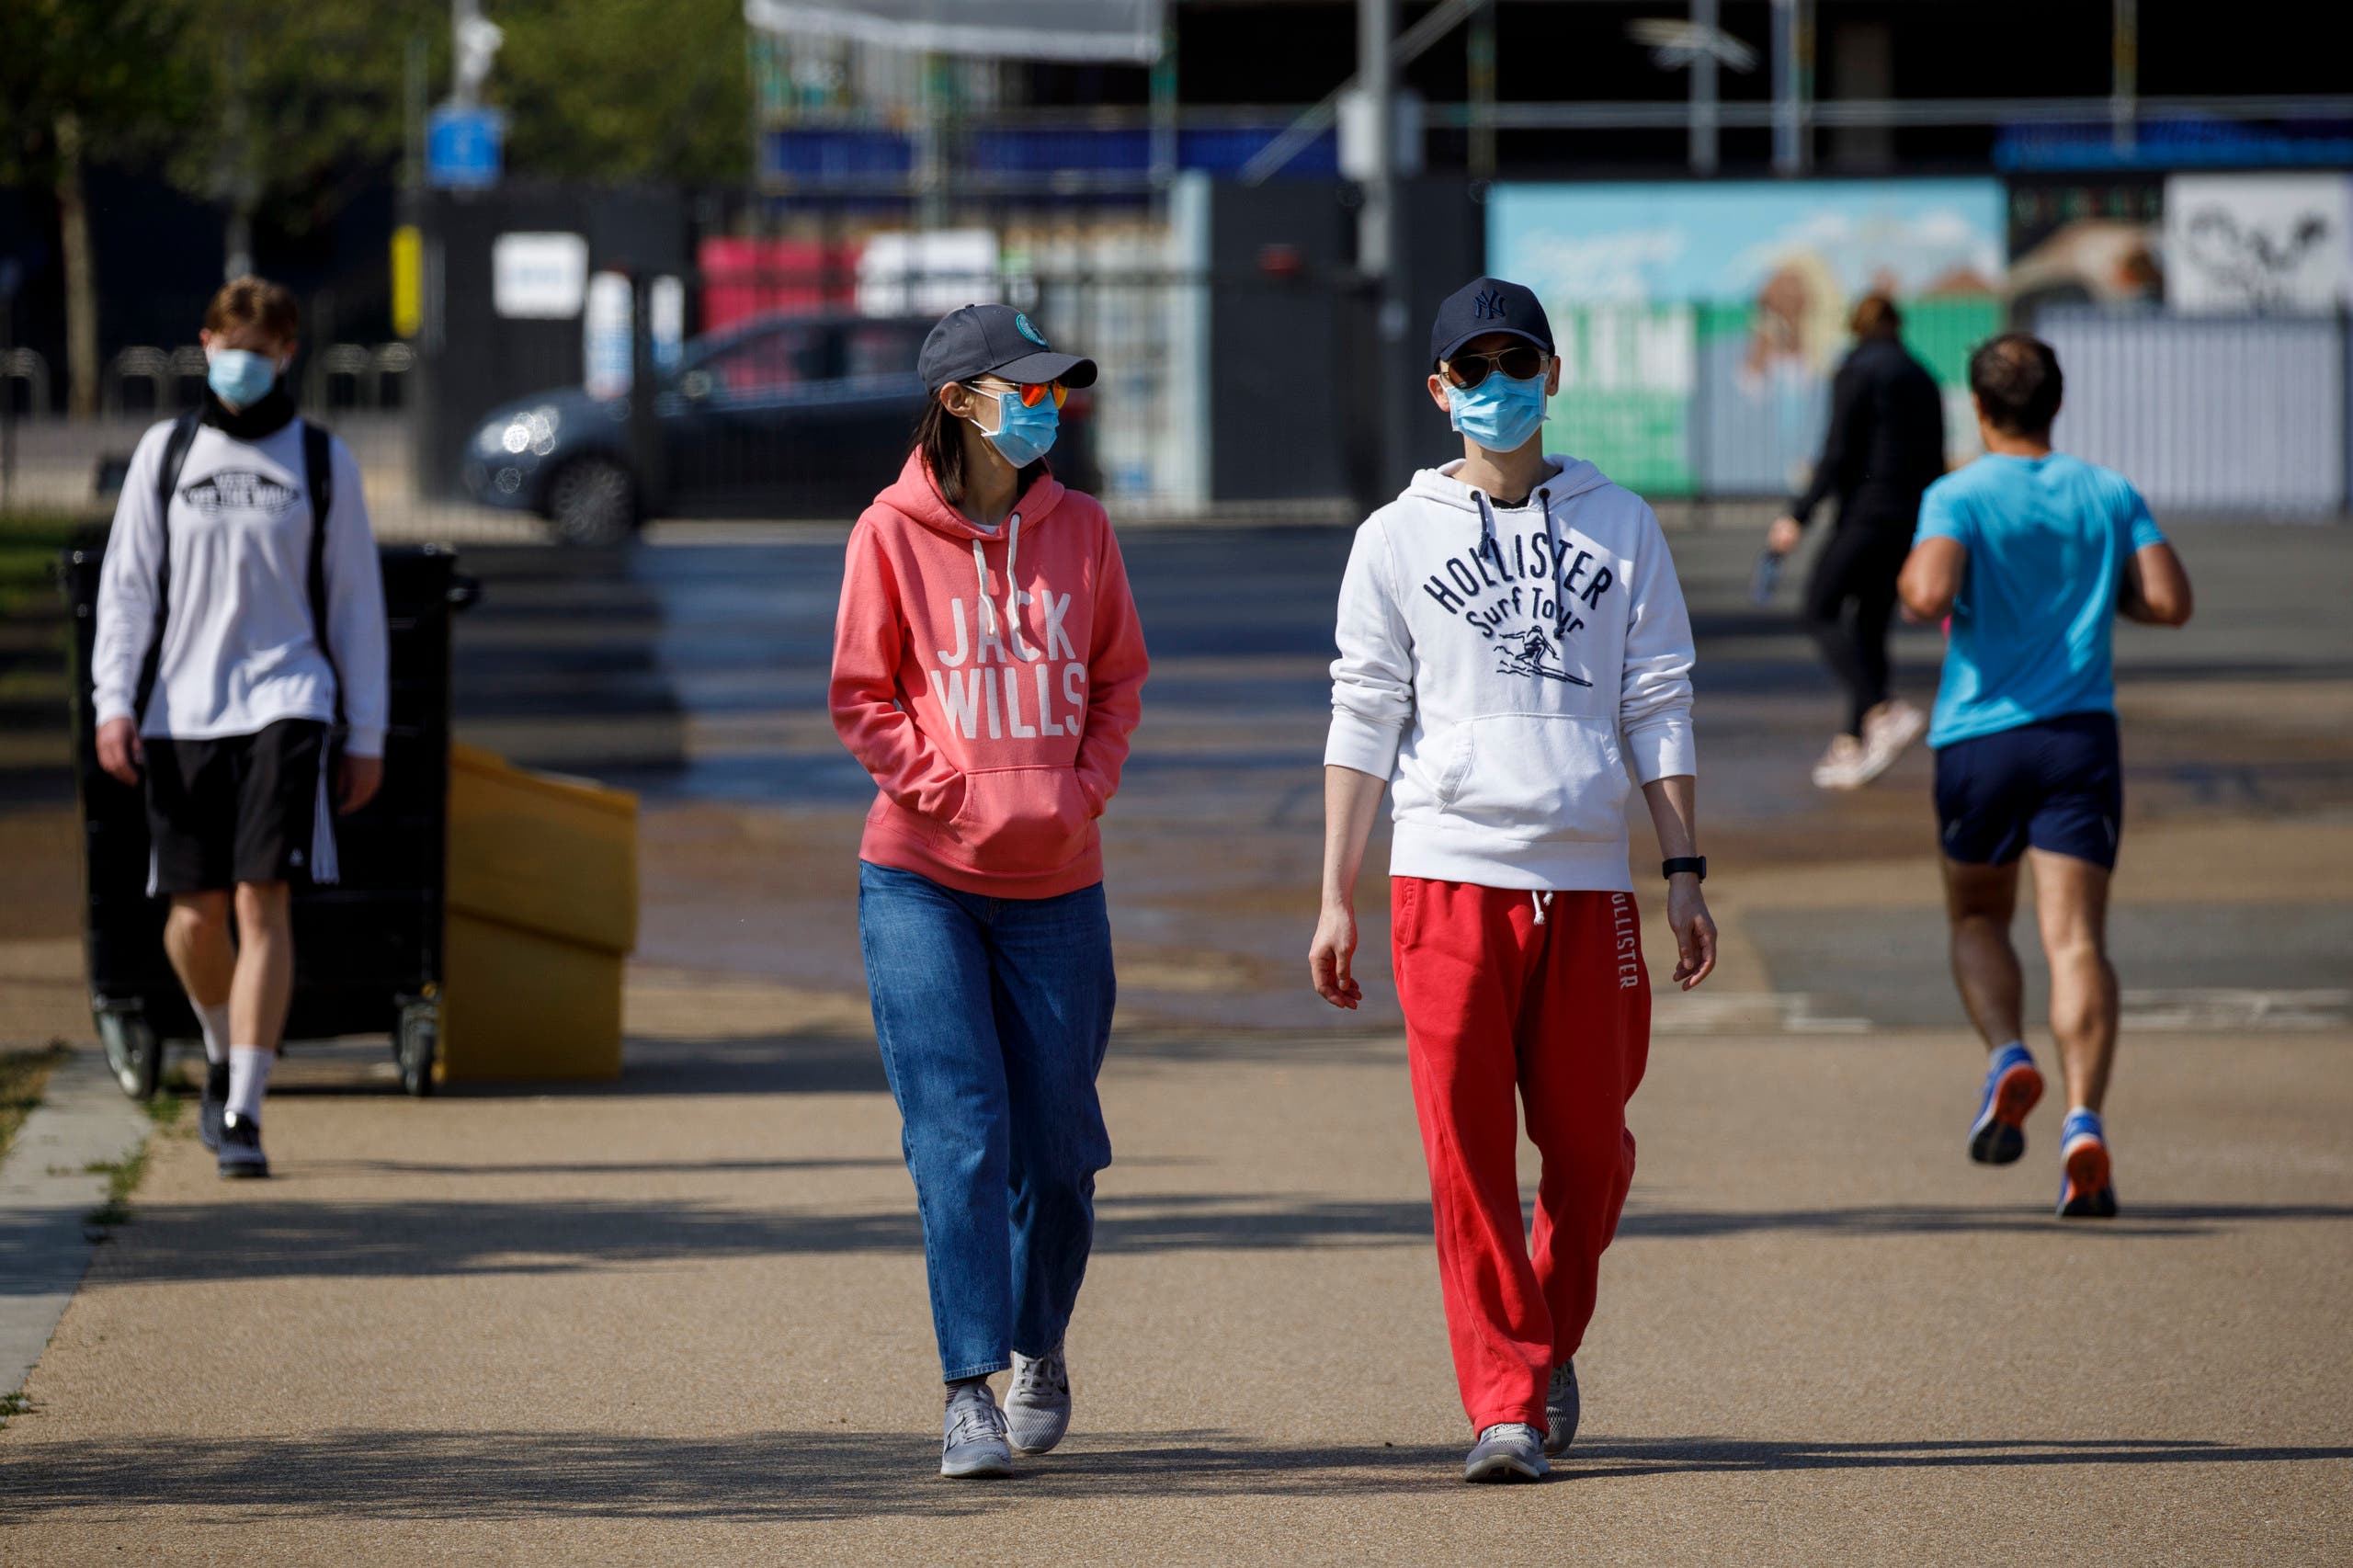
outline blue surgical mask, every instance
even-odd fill
[[[1502,453],[1516,450],[1534,435],[1546,417],[1545,377],[1541,375],[1523,381],[1511,379],[1494,369],[1476,386],[1467,390],[1449,384],[1446,389],[1453,427],[1487,451]]]
[[[1059,413],[1051,397],[1042,398],[1035,407],[1025,406],[1017,393],[995,393],[975,389],[981,395],[994,397],[998,410],[998,428],[993,431],[983,428],[983,433],[1003,458],[1018,470],[1044,456],[1054,444],[1059,426]]]
[[[246,408],[266,397],[277,381],[280,370],[277,361],[249,350],[223,348],[208,351],[208,384],[223,403],[233,409]]]

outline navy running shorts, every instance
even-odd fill
[[[1948,859],[1965,864],[2008,864],[2029,846],[2114,869],[2122,823],[2122,787],[2118,727],[2113,713],[2083,711],[1950,744],[1936,752],[1935,795],[1941,847]]]

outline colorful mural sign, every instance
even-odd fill
[[[1949,429],[1956,453],[1971,449],[1963,382],[1968,349],[2000,327],[2006,218],[2004,187],[1992,179],[1807,183],[1498,185],[1489,196],[1488,252],[1491,271],[1529,284],[1544,301],[1564,358],[1563,384],[1550,415],[1558,448],[1592,460],[1615,479],[1652,494],[1780,494],[1801,483],[1819,440],[1831,374],[1847,346],[1845,322],[1855,300],[1874,288],[1890,290],[1904,305],[1906,341],[1948,389]]]

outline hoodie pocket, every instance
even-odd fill
[[[1010,874],[1041,873],[1062,868],[1076,856],[1094,815],[1074,768],[1065,765],[985,770],[967,773],[965,797],[950,824],[956,840],[966,849],[974,869]]]
[[[1456,749],[1441,779],[1439,804],[1448,819],[1508,838],[1525,841],[1551,840],[1612,841],[1623,835],[1627,778],[1614,722],[1606,719],[1556,715],[1506,714],[1473,719],[1456,727]]]

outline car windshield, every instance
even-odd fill
[[[816,327],[806,324],[782,326],[754,335],[706,358],[695,368],[726,395],[736,397],[797,386],[824,377],[824,336]]]
[[[845,332],[843,376],[852,380],[906,376],[915,373],[919,350],[927,327],[922,323],[872,321],[849,324]]]

